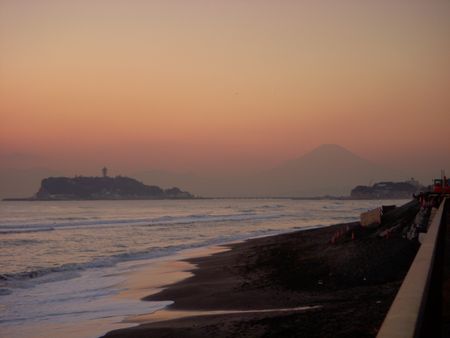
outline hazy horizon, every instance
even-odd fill
[[[108,167],[108,176],[130,176],[150,185],[158,185],[164,188],[177,187],[187,190],[198,196],[209,197],[309,197],[329,195],[340,196],[348,196],[351,189],[358,185],[370,185],[382,181],[405,181],[414,179],[425,185],[430,184],[432,179],[439,176],[441,172],[433,170],[423,177],[412,175],[412,170],[404,171],[391,167],[386,167],[353,153],[347,149],[335,144],[324,144],[299,157],[285,161],[273,167],[262,167],[254,170],[224,173],[220,172],[179,172],[150,168],[144,168],[130,172],[122,172],[113,167]],[[11,197],[30,197],[36,192],[42,179],[51,176],[102,176],[101,167],[88,171],[72,172],[54,168],[0,168],[0,198]]]
[[[427,183],[443,169],[450,170],[448,131],[450,123],[450,23],[450,3],[445,1],[389,1],[365,2],[350,0],[341,2],[319,1],[205,1],[132,1],[4,0],[0,5],[0,168],[21,171],[43,168],[66,175],[96,175],[105,164],[113,174],[133,175],[140,172],[156,170],[184,175],[189,174],[211,177],[228,177],[226,184],[233,184],[231,177],[268,170],[300,157],[323,144],[337,144],[377,165]],[[12,177],[3,177],[8,184]]]

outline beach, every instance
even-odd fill
[[[343,223],[326,227],[252,239],[227,246],[228,250],[220,251],[210,255],[188,259],[187,263],[192,264],[192,275],[143,298],[147,301],[172,301],[171,305],[152,314],[128,317],[126,321],[140,324],[134,327],[111,331],[104,337],[337,337],[371,337],[375,336],[415,255],[419,243],[402,238],[402,229],[411,224],[419,206],[413,201],[387,215],[379,228],[362,228],[358,222]],[[378,229],[400,225],[390,236],[381,238]]]
[[[233,259],[241,252],[239,260],[246,264],[250,273],[260,262],[252,263],[249,257],[257,257],[272,235],[287,234],[319,228],[324,231],[312,232],[308,240],[321,241],[319,234],[323,234],[323,241],[328,243],[327,227],[336,224],[357,222],[360,213],[384,204],[402,206],[406,200],[301,200],[279,199],[218,199],[214,200],[146,201],[106,201],[4,202],[0,204],[0,300],[0,337],[68,337],[85,338],[98,337],[117,329],[131,327],[147,321],[147,316],[160,316],[164,319],[180,317],[174,311],[181,303],[170,296],[162,301],[141,300],[155,294],[170,285],[195,276],[197,265],[201,267],[206,258],[225,260],[222,265],[224,269],[235,271]],[[273,271],[266,281],[251,273],[244,276],[233,274],[229,276],[229,282],[236,281],[237,285],[230,284],[229,298],[244,297],[240,305],[230,299],[211,301],[208,309],[200,284],[192,298],[196,315],[203,315],[205,310],[232,316],[238,311],[282,308],[287,311],[293,305],[298,310],[304,306],[315,306],[314,302],[270,303],[265,295],[269,288],[261,282],[277,285],[271,280],[280,273]],[[256,292],[253,300],[243,294],[260,286],[264,286],[264,293]],[[301,243],[301,235],[296,245],[306,251],[311,250]],[[170,311],[158,311],[175,302]],[[261,249],[248,247],[253,244],[261,243]],[[274,237],[274,245],[284,237]],[[317,256],[314,248],[311,252],[311,258]],[[245,289],[239,290],[239,284],[247,285]],[[251,314],[240,312],[241,317]]]

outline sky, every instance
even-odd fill
[[[411,175],[428,176],[446,167],[450,170],[450,2],[430,0],[329,1],[207,0],[76,0],[0,0],[0,168],[45,167],[72,173],[92,173],[105,164],[117,172],[130,172],[147,169],[202,172],[207,171],[236,172],[270,167],[299,156],[323,143],[338,144],[374,162],[404,170],[411,170]]]

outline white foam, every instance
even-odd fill
[[[86,333],[85,337],[99,336],[114,327],[113,323],[122,321],[125,316],[132,314],[150,313],[168,305],[172,302],[144,302],[137,299],[129,299],[121,297],[114,297],[122,290],[121,285],[127,277],[119,272],[125,270],[129,271],[131,267],[119,265],[113,268],[94,269],[86,271],[71,280],[59,281],[54,281],[38,285],[30,289],[19,289],[10,294],[2,296],[2,306],[0,310],[0,318],[1,331],[0,336],[9,337],[53,337],[57,328],[64,331],[64,337],[70,337],[70,331],[77,327]],[[82,331],[74,331],[74,337],[83,337]]]
[[[226,243],[245,239],[354,220],[359,216],[359,209],[369,209],[378,203],[373,201],[355,202],[349,201],[333,204],[333,208],[322,208],[328,201],[254,200],[200,200],[196,201],[158,201],[58,202],[40,203],[12,203],[0,204],[0,265],[0,336],[11,337],[34,337],[43,332],[48,336],[73,337],[98,335],[123,325],[114,325],[125,315],[145,313],[164,305],[125,299],[117,299],[125,274],[136,261],[172,255],[182,250]],[[86,332],[80,332],[79,328],[86,328]],[[17,233],[5,233],[12,230]]]

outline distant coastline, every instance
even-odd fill
[[[195,197],[192,194],[175,187],[167,189],[163,189],[155,185],[146,185],[133,178],[122,176],[111,177],[106,176],[106,172],[102,177],[95,177],[77,176],[72,178],[66,177],[49,177],[42,180],[41,185],[38,191],[34,196],[26,198],[6,198],[2,201],[46,201],[101,200],[151,200],[174,199],[191,199]]]
[[[147,185],[133,178],[124,176],[108,177],[105,172],[103,176],[89,177],[85,176],[65,177],[49,177],[42,180],[41,185],[37,193],[30,197],[13,197],[1,199],[4,201],[23,201],[27,202],[40,201],[84,201],[89,200],[93,201],[100,200],[154,200],[177,199],[202,199],[206,200],[231,199],[239,199],[244,200],[248,199],[313,200],[378,200],[401,199],[411,199],[415,193],[426,189],[417,182],[413,180],[402,182],[382,182],[376,183],[372,186],[357,186],[351,190],[350,194],[346,196],[340,195],[304,196],[221,196],[209,197],[195,196],[188,192],[175,187],[168,189],[163,189],[156,185]]]
[[[60,201],[87,201],[118,200],[116,201],[125,200],[153,200],[176,199],[184,199],[207,200],[270,200],[311,200],[309,201],[318,200],[340,200],[344,201],[351,200],[357,201],[364,200],[381,200],[404,199],[410,199],[411,196],[406,197],[406,196],[391,198],[385,197],[370,197],[360,198],[349,196],[323,196],[301,197],[271,197],[273,196],[260,197],[211,197],[193,196],[189,198],[121,198],[107,199],[101,198],[93,199],[95,198],[85,199],[38,199],[34,197],[22,198],[5,198],[1,201],[10,201],[33,202]]]
[[[402,182],[380,182],[376,183],[371,186],[367,186],[359,185],[352,190],[350,196],[353,199],[388,199],[407,198],[411,198],[415,194],[427,189],[418,182],[413,179]]]

